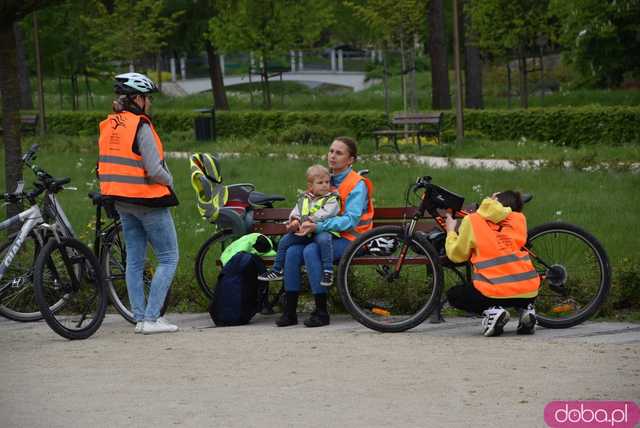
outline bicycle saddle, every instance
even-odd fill
[[[271,207],[273,202],[280,201],[284,201],[286,198],[280,195],[269,195],[261,192],[253,191],[249,194],[248,201],[252,206],[260,206]]]

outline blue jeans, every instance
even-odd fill
[[[322,266],[319,246],[314,242],[305,245],[303,244],[293,245],[289,247],[286,253],[284,267],[284,287],[286,291],[295,292],[300,291],[301,276],[300,267],[304,264],[306,267],[308,277],[313,294],[327,294],[327,288],[320,285],[322,273]],[[351,241],[344,238],[338,238],[332,237],[333,253],[333,261],[339,260]]]
[[[323,232],[309,236],[299,236],[292,233],[288,233],[279,240],[276,257],[274,261],[273,270],[281,272],[287,251],[292,245],[305,245],[314,242],[318,245],[320,253],[321,263],[322,269],[332,271],[333,269],[333,247],[332,242],[333,235],[327,232]]]
[[[160,316],[160,312],[173,279],[178,261],[178,251],[177,236],[173,220],[169,208],[158,208],[140,216],[129,213],[119,213],[123,229],[126,248],[126,271],[125,276],[131,309],[136,322],[143,321],[156,321]],[[151,283],[150,290],[145,302],[145,293],[143,281],[143,276],[146,252],[148,242],[150,243],[158,262]]]

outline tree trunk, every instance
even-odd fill
[[[25,49],[24,38],[24,33],[18,22],[13,23],[16,42],[17,62],[18,77],[20,92],[20,108],[24,110],[33,110],[34,108],[32,97],[31,87]]]
[[[476,44],[477,40],[477,35],[472,32],[470,24],[470,16],[462,12],[463,20],[462,18],[464,45],[465,81],[465,107],[473,109],[482,109],[484,106],[483,102],[482,83],[482,60],[479,49]],[[468,0],[462,3],[463,4],[468,3]]]
[[[0,25],[0,92],[2,96],[2,117],[3,139],[5,154],[5,181],[6,191],[13,191],[18,181],[22,180],[20,121],[19,107],[20,103],[20,94],[17,73],[16,39],[13,25]],[[7,215],[14,215],[18,209],[11,203],[7,208]]]
[[[523,52],[521,53],[520,60],[520,98],[521,108],[526,109],[528,108],[528,84],[527,80],[528,76],[527,63],[527,59]]]
[[[414,112],[418,112],[417,86],[416,71],[416,55],[417,51],[414,44],[412,44],[408,52],[409,54],[409,58],[408,65],[410,70],[408,75],[409,77],[408,91],[409,93],[409,109]]]
[[[157,84],[159,91],[162,91],[162,72],[161,68],[162,56],[161,52],[158,52],[156,56],[156,66]]]
[[[78,102],[78,94],[77,75],[73,74],[70,77],[71,94],[72,110],[75,111],[79,109]]]
[[[268,57],[263,53],[260,59],[261,63],[261,69],[263,92],[263,96],[264,106],[265,110],[271,110],[271,93],[269,81],[268,66]]]
[[[401,62],[401,89],[403,104],[403,110],[406,114],[407,110],[407,74],[406,57],[406,53],[402,39],[400,44]],[[405,132],[407,128],[405,124]]]
[[[215,110],[229,110],[228,100],[226,95],[226,91],[224,86],[223,75],[221,67],[220,58],[211,42],[207,40],[205,44],[207,55],[209,68],[209,72],[212,88]]]
[[[383,79],[384,99],[384,103],[385,113],[387,121],[390,119],[389,114],[389,84],[388,79],[389,73],[388,69],[387,52],[386,47],[385,47],[383,59]]]
[[[447,49],[445,35],[443,0],[431,0],[429,4],[428,22],[430,31],[429,34],[429,53],[431,62],[432,104],[432,109],[451,109],[451,100],[449,90],[449,81],[448,68]]]
[[[510,60],[507,60],[506,69],[507,67],[507,108],[510,109],[511,107],[512,87],[511,69],[510,64]]]
[[[62,77],[58,76],[58,90],[59,106],[60,110],[63,110],[64,106],[63,89]]]

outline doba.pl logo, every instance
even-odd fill
[[[552,401],[545,406],[544,413],[544,418],[545,422],[549,427],[556,428],[602,428],[606,427],[613,428],[634,428],[640,419],[640,409],[635,402],[631,401]]]

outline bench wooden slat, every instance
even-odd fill
[[[280,221],[287,220],[290,212],[291,212],[291,208],[266,208],[262,209],[254,210],[254,219],[262,221],[271,220],[276,220]]]
[[[285,224],[281,223],[254,223],[252,231],[253,232],[261,233],[268,236],[283,235],[287,233]],[[416,225],[416,230],[424,232],[431,232],[435,227],[434,223],[421,222]],[[399,226],[403,225],[403,221],[397,220],[398,221],[378,222],[374,222],[374,227],[387,226],[393,225],[394,226]]]
[[[374,220],[397,219],[401,219],[404,217],[411,218],[416,212],[416,208],[412,207],[393,207],[389,208],[381,207],[379,208],[375,208],[374,213]],[[291,210],[290,208],[265,208],[261,209],[254,210],[254,219],[261,221],[284,221],[288,219],[288,216]]]

